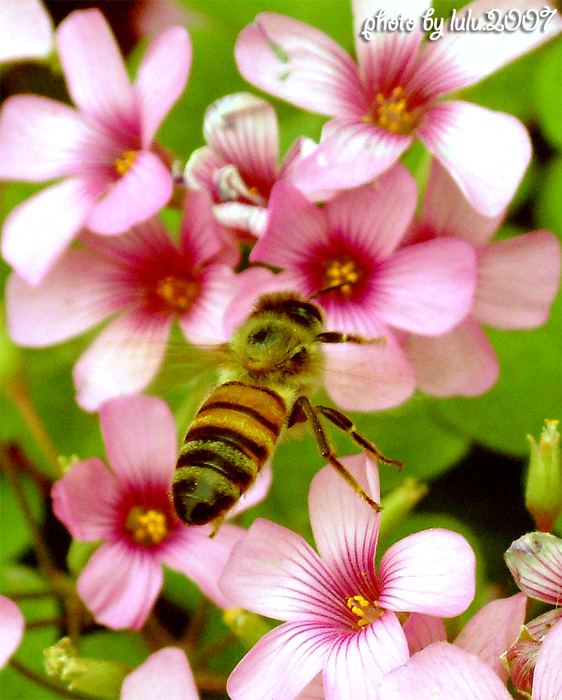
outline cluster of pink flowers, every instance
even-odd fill
[[[492,242],[529,162],[532,148],[525,128],[515,117],[443,97],[480,79],[562,31],[562,17],[555,15],[545,31],[514,32],[487,42],[484,33],[447,33],[439,42],[424,42],[423,32],[376,33],[370,42],[360,37],[360,23],[384,5],[391,13],[420,16],[428,2],[353,0],[357,62],[323,32],[288,17],[264,12],[239,35],[234,52],[240,72],[252,84],[299,107],[328,116],[319,144],[302,135],[279,162],[279,125],[272,105],[247,92],[225,96],[207,108],[202,129],[207,142],[181,167],[156,140],[158,129],[187,84],[192,55],[189,33],[181,26],[164,27],[149,43],[132,84],[112,33],[99,10],[75,11],[57,27],[54,41],[74,107],[34,95],[11,96],[0,109],[0,179],[52,183],[11,211],[3,225],[2,254],[13,270],[6,287],[7,322],[12,339],[21,346],[42,347],[68,340],[103,322],[107,325],[75,364],[73,376],[80,407],[98,412],[110,470],[96,457],[74,464],[52,489],[53,510],[77,541],[101,542],[78,577],[77,591],[100,625],[137,630],[144,624],[163,585],[163,563],[190,578],[222,609],[236,606],[283,621],[256,644],[229,676],[228,691],[233,700],[396,699],[445,697],[505,700],[508,672],[499,660],[504,653],[512,676],[536,700],[561,697],[562,622],[559,610],[527,625],[533,647],[516,638],[525,616],[526,594],[560,606],[562,581],[550,579],[548,555],[562,568],[560,542],[515,543],[507,558],[523,593],[491,603],[476,614],[453,643],[448,643],[443,619],[465,612],[475,591],[475,557],[464,536],[437,528],[410,535],[391,546],[374,566],[381,519],[328,465],[315,476],[310,489],[309,511],[317,552],[294,532],[261,518],[247,531],[227,522],[211,539],[212,526],[186,528],[176,515],[168,498],[178,449],[174,419],[164,400],[140,395],[159,372],[174,320],[190,345],[224,344],[261,294],[275,290],[295,290],[324,308],[326,329],[385,341],[371,344],[335,344],[326,348],[325,385],[335,403],[347,410],[381,410],[401,404],[417,390],[439,397],[480,395],[493,385],[501,368],[482,325],[506,329],[534,328],[546,322],[560,283],[560,242],[545,229]],[[198,697],[195,682],[183,651],[162,648],[124,680],[121,698]],[[432,156],[422,198],[415,178],[398,159],[418,137]],[[377,465],[363,454],[341,459],[372,499],[380,500]],[[0,597],[0,621],[10,632],[0,654],[3,663],[18,645],[24,625],[16,605]],[[51,26],[38,25],[29,48],[11,47],[9,58],[49,53],[53,36]],[[178,235],[168,230],[158,215],[167,206],[182,208]],[[266,470],[240,507],[248,507],[266,493],[269,475]],[[462,10],[478,17],[490,7],[488,0],[477,0]],[[545,0],[519,0],[519,9],[541,9]],[[249,248],[249,264],[242,263],[241,247]]]

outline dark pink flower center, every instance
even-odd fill
[[[361,630],[379,618],[384,613],[384,609],[380,608],[377,601],[370,601],[360,594],[349,597],[347,600],[347,607],[349,608],[356,619],[355,623]]]
[[[323,282],[323,288],[325,289],[333,287],[337,287],[346,297],[350,296],[354,285],[358,282],[362,275],[362,270],[358,264],[352,259],[346,256],[337,256],[327,260],[324,265]]]
[[[363,121],[372,123],[379,127],[397,134],[408,135],[413,131],[417,124],[418,120],[417,110],[409,108],[404,89],[400,86],[396,86],[388,93],[379,92],[376,96],[370,112],[363,117]]]

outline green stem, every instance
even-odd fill
[[[87,696],[70,691],[56,684],[51,682],[34,671],[31,670],[16,660],[12,658],[9,663],[10,666],[36,684],[55,692],[62,696],[78,700],[92,700],[91,696]]]

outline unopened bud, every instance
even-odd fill
[[[61,682],[67,688],[72,691],[83,692],[95,696],[105,698],[118,698],[123,680],[131,670],[127,665],[119,662],[80,657],[69,637],[64,637],[56,644],[44,650],[44,662],[46,671],[49,676]]]
[[[415,507],[420,500],[426,495],[428,488],[426,484],[420,483],[414,479],[407,478],[396,489],[382,499],[381,522],[381,532],[383,536],[392,531]]]
[[[562,475],[560,437],[557,421],[546,420],[538,445],[532,436],[527,436],[530,443],[530,459],[526,487],[525,502],[527,509],[533,517],[536,523],[537,529],[546,532],[551,532],[558,516],[562,511]]]
[[[232,608],[224,611],[223,618],[225,623],[248,650],[255,645],[265,634],[271,630],[271,626],[266,623],[260,616],[240,608]]]

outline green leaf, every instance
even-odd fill
[[[14,559],[32,545],[31,532],[28,523],[7,479],[0,477],[0,530],[2,534],[0,548],[1,560]],[[40,521],[42,510],[40,497],[32,480],[24,475],[20,475],[19,482],[22,493],[36,521]]]
[[[559,149],[562,149],[562,126],[561,122],[562,108],[562,92],[559,88],[562,83],[562,40],[558,39],[546,47],[542,53],[542,60],[537,66],[533,81],[534,115],[543,133],[552,144]]]
[[[537,195],[535,214],[541,226],[555,232],[560,236],[562,235],[562,158],[558,157],[550,162],[545,171],[541,181],[541,186],[538,190]]]

